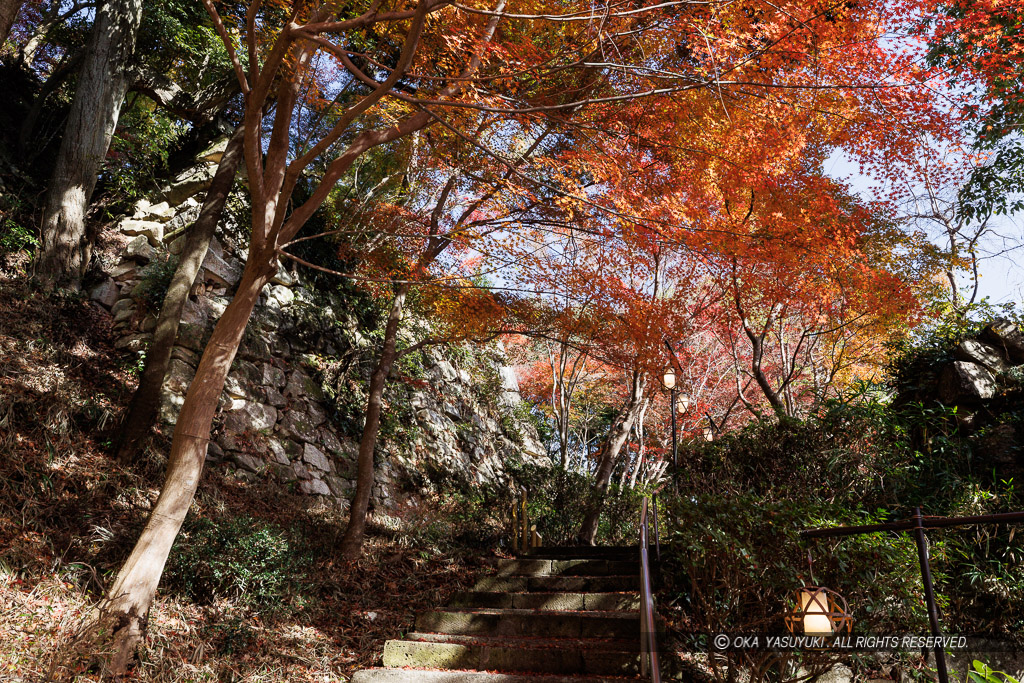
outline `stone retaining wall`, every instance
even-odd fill
[[[271,477],[304,493],[347,500],[354,485],[356,455],[366,379],[377,351],[367,340],[342,296],[321,294],[304,285],[296,273],[282,270],[264,290],[226,384],[207,457],[212,464],[235,470],[241,478]],[[515,413],[520,400],[514,372],[503,365],[500,345],[490,349],[464,348],[457,354],[433,347],[416,354],[419,378],[392,379],[391,397],[401,408],[402,435],[378,442],[375,502],[391,507],[401,504],[410,489],[429,487],[440,478],[468,482],[503,481],[506,463],[522,456],[544,460],[534,427]],[[201,200],[221,155],[217,148],[205,155],[200,166],[186,171],[151,201],[141,201],[115,228],[124,238],[119,260],[107,268],[107,278],[89,294],[113,316],[119,348],[143,354],[156,323],[157,307],[149,293],[174,265],[166,258],[181,251],[184,230],[198,214]],[[246,249],[231,240],[229,228],[214,239],[185,310],[164,387],[159,420],[173,425],[207,339],[241,275]]]

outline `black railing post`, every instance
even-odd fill
[[[678,432],[676,420],[677,418],[677,391],[674,387],[670,392],[671,398],[671,403],[670,407],[671,415],[673,461],[673,467],[678,470]]]
[[[655,540],[656,560],[660,562],[660,537],[659,528],[658,511],[659,510],[657,493],[652,496],[653,503],[654,515],[654,534]]]
[[[914,513],[914,535],[916,540],[926,602],[932,635],[937,637],[941,636],[941,630],[939,625],[937,604],[935,598],[929,559],[928,545],[921,508],[917,506]],[[948,683],[948,675],[945,658],[944,648],[940,645],[934,648],[938,675],[940,683]]]

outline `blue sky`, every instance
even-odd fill
[[[979,299],[987,296],[993,304],[1024,302],[1024,248],[999,256],[987,256],[979,262]],[[865,199],[879,198],[872,188],[872,178],[861,171],[858,164],[851,161],[842,154],[835,154],[825,162],[826,173],[835,178],[846,182]],[[1024,216],[999,217],[992,225],[995,232],[1019,241],[1024,239]],[[1003,241],[992,238],[984,246],[985,251],[993,253],[1004,249]],[[966,286],[970,283],[965,273],[962,283]]]

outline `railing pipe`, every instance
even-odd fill
[[[641,614],[641,650],[640,654],[641,664],[641,674],[645,677],[649,675],[652,683],[661,683],[657,647],[654,614],[655,610],[653,594],[651,588],[651,583],[649,561],[649,540],[648,519],[649,499],[645,497],[642,503],[641,511],[639,548],[640,552]]]
[[[655,554],[656,560],[660,562],[660,542],[659,525],[658,502],[657,494],[654,494],[652,498],[654,514],[653,519],[655,546]]]
[[[922,574],[922,581],[932,635],[938,637],[941,633],[938,616],[938,610],[935,598],[929,558],[929,551],[920,507],[916,507],[913,519],[916,524],[914,531]],[[940,683],[948,683],[949,678],[945,658],[944,649],[940,646],[934,649],[938,675]]]
[[[956,517],[923,517],[919,520],[916,516],[908,519],[887,523],[842,527],[828,527],[805,530],[800,532],[801,536],[805,538],[829,538],[856,535],[867,533],[890,531],[901,531],[914,529],[920,526],[926,529],[979,524],[1019,523],[1024,522],[1024,512],[1009,512],[974,516]]]

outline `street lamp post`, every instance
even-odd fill
[[[690,397],[686,394],[677,394],[676,383],[676,369],[680,365],[670,341],[666,338],[664,342],[671,355],[670,362],[664,371],[662,380],[664,388],[670,392],[670,410],[671,414],[673,466],[678,468],[678,430],[676,422],[677,411],[681,416],[687,411],[690,403]]]
[[[676,419],[677,412],[681,415],[685,413],[689,407],[690,399],[686,393],[678,394],[676,386],[676,376],[674,368],[670,365],[665,370],[663,374],[662,381],[664,388],[670,392],[670,407],[671,417],[672,439],[673,465],[678,468],[678,431]]]
[[[673,368],[670,365],[665,371],[662,379],[663,385],[670,393],[671,432],[672,436],[673,467],[678,467],[678,438],[676,420],[677,399],[676,394],[676,376]]]

